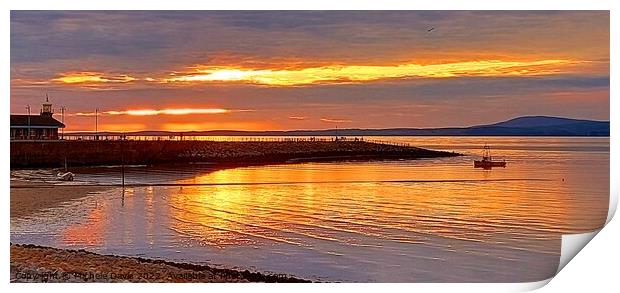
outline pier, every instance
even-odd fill
[[[128,139],[92,139],[44,141],[11,141],[11,168],[50,167],[62,167],[65,163],[71,166],[115,165],[125,164],[134,165],[146,165],[172,163],[196,163],[200,162],[230,165],[243,165],[315,161],[366,160],[409,159],[456,156],[456,153],[430,150],[414,147],[403,144],[393,144],[357,139],[335,139],[331,140],[303,138],[292,139],[276,138],[258,138],[235,141],[183,140],[166,139],[154,140]]]

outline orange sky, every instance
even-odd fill
[[[544,115],[609,120],[609,13],[596,11],[536,12],[473,12],[469,11],[331,12],[106,12],[18,11],[11,13],[11,113],[23,113],[26,105],[39,105],[47,92],[58,110],[59,105],[67,106],[66,131],[94,131],[94,111],[99,108],[99,131],[175,130],[179,131],[225,129],[258,130],[464,126],[498,121],[525,115]]]

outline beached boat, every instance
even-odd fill
[[[474,160],[474,168],[479,168],[490,169],[493,167],[506,167],[506,163],[504,160],[500,161],[493,161],[490,151],[490,147],[486,145],[484,147],[482,160]]]
[[[64,181],[73,181],[74,179],[74,174],[71,172],[64,172],[66,173],[59,172],[57,175],[57,180]]]

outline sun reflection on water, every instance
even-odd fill
[[[531,139],[525,147],[519,147],[519,138],[487,138],[495,145],[494,156],[508,160],[508,167],[490,170],[474,169],[471,162],[479,153],[472,138],[461,138],[459,151],[472,155],[458,158],[404,161],[317,163],[263,166],[207,171],[192,171],[191,167],[162,172],[171,182],[210,184],[205,186],[151,187],[127,188],[124,195],[101,201],[84,219],[58,228],[62,237],[52,241],[54,246],[87,247],[125,252],[130,255],[152,255],[169,259],[196,262],[204,261],[252,267],[279,272],[326,276],[332,280],[422,280],[430,274],[441,281],[470,281],[475,270],[478,281],[520,281],[544,279],[556,272],[561,234],[590,231],[601,227],[607,215],[609,184],[609,153],[604,151],[607,141],[590,140],[589,145],[578,139]],[[454,145],[454,138],[417,138],[416,144]],[[12,239],[20,230],[12,226]]]

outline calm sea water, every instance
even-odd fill
[[[609,196],[609,138],[502,137],[382,137],[377,139],[411,143],[416,146],[465,153],[464,157],[393,161],[288,164],[217,170],[206,164],[196,165],[128,168],[127,183],[150,183],[155,186],[127,188],[124,193],[117,189],[73,201],[28,217],[11,219],[11,241],[15,243],[31,243],[63,248],[84,249],[100,253],[145,257],[287,274],[322,281],[419,282],[511,282],[543,280],[554,275],[559,261],[561,234],[586,232],[602,227],[607,215]],[[120,181],[118,167],[75,169],[81,182],[116,183]],[[507,168],[474,169],[472,161],[478,158],[485,142],[492,146],[493,155],[508,162]],[[206,186],[156,186],[157,183],[206,183]]]

